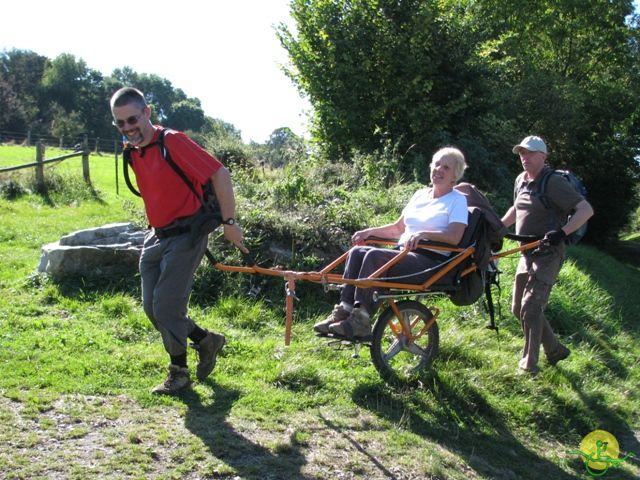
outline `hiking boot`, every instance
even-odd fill
[[[313,327],[314,331],[320,334],[325,335],[331,332],[329,330],[330,325],[347,320],[350,314],[350,313],[339,304],[335,305],[331,314],[324,320],[315,324]]]
[[[527,375],[531,377],[535,377],[539,374],[539,370],[540,371],[538,367],[533,367],[529,368],[519,367],[517,371],[518,376],[519,375]]]
[[[190,386],[191,382],[188,368],[171,364],[168,368],[168,375],[166,380],[161,384],[152,389],[151,393],[156,394],[165,394],[170,395],[175,394],[185,389]]]
[[[565,359],[569,356],[571,352],[565,345],[559,344],[557,350],[553,353],[547,356],[548,363],[553,366],[554,366],[560,361]]]
[[[207,331],[207,335],[199,343],[190,345],[198,352],[199,361],[196,370],[196,375],[199,381],[205,380],[213,370],[216,364],[217,355],[226,342],[226,338],[222,335]]]
[[[329,332],[347,339],[355,340],[371,338],[371,320],[370,316],[365,309],[356,307],[347,319],[338,323],[335,323],[329,326]]]
[[[526,362],[524,358],[519,361],[519,366],[517,372],[518,375],[527,375],[531,377],[536,377],[539,373],[540,369],[536,366],[526,367]]]

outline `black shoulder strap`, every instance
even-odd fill
[[[550,178],[553,174],[557,173],[555,169],[550,168],[546,168],[542,175],[541,179],[540,179],[537,191],[537,195],[542,203],[546,209],[552,209],[548,199],[547,195],[548,183]]]
[[[172,159],[170,153],[166,147],[164,143],[164,138],[166,130],[165,128],[162,128],[159,135],[157,142],[162,153],[163,157],[174,171],[182,180],[192,192],[200,202],[203,205],[203,200],[202,196],[198,193],[193,184],[187,177],[183,171]]]
[[[192,183],[187,177],[180,167],[173,161],[169,152],[164,143],[164,138],[166,129],[161,127],[159,136],[157,140],[141,148],[141,155],[143,155],[147,148],[157,145],[160,149],[163,157],[174,171],[188,187],[200,202],[202,205],[203,199],[202,197],[197,191]],[[136,196],[141,197],[140,192],[135,188],[131,182],[128,168],[132,163],[131,154],[132,148],[126,143],[123,152],[123,169],[125,181],[130,191]]]
[[[131,147],[127,144],[125,144],[122,154],[123,154],[123,173],[126,185],[133,194],[139,197],[141,197],[140,193],[133,185],[130,179],[129,172],[129,167],[132,163],[131,156]]]

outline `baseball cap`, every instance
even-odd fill
[[[521,148],[525,149],[529,151],[547,153],[547,148],[545,142],[540,137],[536,136],[527,136],[517,145],[513,147],[512,152],[515,154],[517,154]]]

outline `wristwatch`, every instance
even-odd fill
[[[222,220],[222,224],[227,225],[235,225],[236,223],[235,219],[232,217],[229,218],[225,220]]]

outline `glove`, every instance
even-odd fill
[[[553,230],[546,233],[542,241],[552,246],[556,246],[560,244],[567,236],[565,232],[561,229],[559,230]]]

